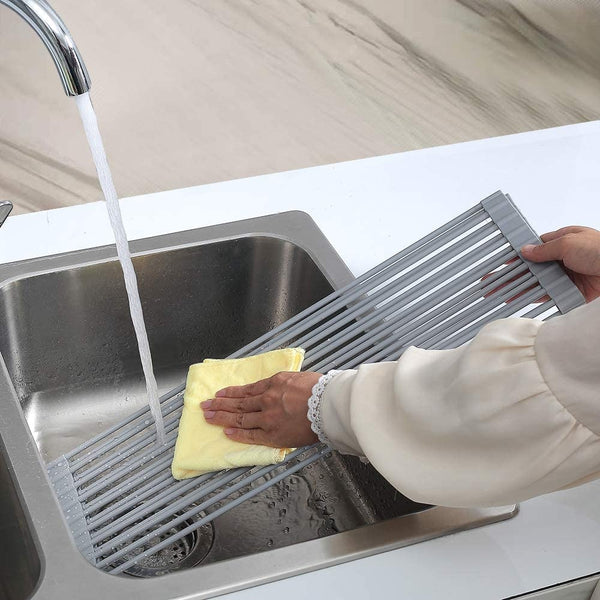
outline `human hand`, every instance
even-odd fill
[[[259,444],[276,447],[299,447],[311,444],[318,440],[307,417],[308,403],[313,387],[321,377],[321,373],[307,372],[281,372],[271,377],[248,385],[229,387],[219,391],[215,398],[201,403],[205,418],[208,423],[224,426],[226,435],[233,440],[251,444]]]
[[[552,260],[561,261],[568,275],[584,296],[586,303],[600,297],[600,231],[588,227],[570,226],[541,235],[542,245],[526,245],[520,250],[524,259],[534,262],[544,262]]]

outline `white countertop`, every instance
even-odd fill
[[[355,274],[363,272],[498,189],[509,193],[539,233],[574,223],[600,228],[600,121],[478,141],[141,196],[122,200],[122,212],[130,240],[293,209],[308,211]],[[508,521],[438,539],[233,594],[229,598],[270,600],[388,597],[416,600],[433,598],[486,600],[506,597],[600,571],[600,481],[525,502],[517,516]],[[112,237],[103,202],[11,217],[0,231],[0,262],[7,262],[111,243]]]

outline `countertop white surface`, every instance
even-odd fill
[[[509,193],[539,233],[574,223],[600,228],[600,122],[589,123],[386,156],[123,199],[121,208],[130,240],[293,209],[304,210],[311,215],[355,274],[361,273],[498,189]],[[310,598],[383,598],[480,600],[502,598],[600,571],[600,481],[525,502],[514,519],[228,595],[238,600],[290,600]],[[111,243],[112,237],[103,202],[10,217],[0,231],[0,263]]]

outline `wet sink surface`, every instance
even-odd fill
[[[20,408],[44,463],[56,458],[144,405],[144,387],[120,269],[109,248],[6,266],[0,286],[0,350]],[[140,242],[133,249],[142,252],[134,259],[159,388],[164,392],[183,382],[189,365],[208,357],[225,357],[348,281],[352,277],[313,223],[305,216],[297,213]],[[205,574],[187,591],[202,597],[319,567],[510,516],[512,508],[502,511],[455,511],[416,504],[395,491],[371,466],[335,453],[293,475],[217,519],[170,551],[167,571],[200,563],[198,567],[156,579],[149,597],[176,597],[165,587],[162,593],[160,583],[179,576],[182,596],[185,591],[184,574],[199,570]],[[107,592],[118,598],[121,583],[142,585],[144,580],[106,575],[88,564],[85,577],[102,577]],[[151,565],[132,574],[144,577],[166,572]],[[35,552],[28,552],[30,580],[35,578]],[[64,531],[65,524],[57,521],[54,525]],[[234,564],[226,560],[245,556]]]

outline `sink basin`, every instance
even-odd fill
[[[8,536],[17,538],[23,548],[13,568],[21,573],[19,588],[6,597],[26,597],[37,583],[40,597],[66,597],[81,585],[98,585],[99,597],[127,598],[134,592],[148,598],[207,597],[510,517],[516,507],[466,510],[424,506],[403,497],[368,464],[334,453],[223,515],[173,549],[167,566],[145,565],[119,577],[103,573],[85,561],[77,551],[45,475],[44,464],[125,418],[144,404],[144,386],[121,273],[111,246],[0,266],[0,352],[4,360],[0,392],[8,410],[0,431],[9,451],[20,496],[8,485],[2,504],[10,516]],[[164,393],[184,381],[188,366],[207,357],[224,357],[349,281],[352,276],[307,214],[294,212],[134,242],[132,248],[159,389]],[[10,470],[5,466],[0,472],[8,482]],[[39,535],[41,552],[33,541]],[[31,529],[25,516],[31,514]],[[41,562],[45,568],[40,580]]]
[[[145,388],[120,265],[112,260],[25,276],[6,283],[0,287],[0,348],[27,421],[45,461],[50,461],[122,419],[145,404]],[[159,391],[163,393],[185,381],[189,365],[208,357],[223,358],[321,298],[332,290],[331,284],[306,251],[284,239],[255,235],[145,254],[134,259]]]
[[[19,490],[11,474],[12,469],[8,461],[7,453],[5,445],[0,440],[0,537],[3,541],[0,545],[0,599],[13,600],[29,598],[38,582],[41,571],[40,559],[27,516],[24,509]]]

